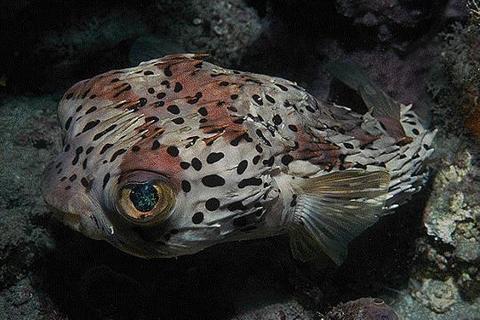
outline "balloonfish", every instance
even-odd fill
[[[63,149],[46,170],[43,186],[44,199],[55,215],[67,225],[91,238],[105,240],[127,253],[144,258],[169,257],[191,254],[223,242],[268,237],[288,232],[293,256],[306,262],[324,253],[339,265],[345,258],[349,242],[378,220],[409,199],[426,182],[427,172],[424,162],[433,152],[431,145],[435,132],[425,128],[411,107],[396,102],[356,69],[344,64],[331,64],[330,71],[362,97],[368,111],[363,114],[353,112],[350,108],[317,99],[293,82],[275,77],[226,69],[205,61],[201,54],[176,54],[144,62],[135,67],[107,72],[76,84],[66,92],[59,104],[58,115],[63,131]]]

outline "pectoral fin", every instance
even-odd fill
[[[386,200],[390,178],[388,173],[384,171],[368,172],[357,170],[349,170],[329,174],[319,177],[304,180],[298,184],[299,194],[290,231],[291,247],[294,257],[303,261],[313,260],[318,254],[319,250],[323,251],[337,264],[341,264],[346,259],[348,243],[377,221]]]

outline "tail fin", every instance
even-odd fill
[[[427,175],[422,165],[434,150],[430,147],[435,133],[424,128],[417,115],[411,110],[411,106],[405,106],[395,101],[371,81],[357,66],[341,63],[331,63],[326,66],[338,79],[359,93],[369,110],[363,117],[362,126],[371,126],[381,132],[377,139],[352,153],[346,155],[345,161],[362,165],[365,169],[359,170],[353,169],[333,172],[303,180],[299,179],[292,184],[298,195],[290,230],[290,236],[292,252],[297,259],[308,261],[315,257],[322,250],[337,264],[341,264],[346,256],[348,243],[367,228],[375,223],[380,216],[387,214],[403,203],[425,183]]]
[[[391,177],[389,192],[385,205],[386,209],[393,209],[404,203],[412,194],[420,190],[427,177],[423,169],[423,162],[432,154],[433,150],[430,146],[437,130],[430,131],[425,128],[417,115],[411,110],[411,106],[406,106],[395,101],[369,79],[367,75],[357,65],[339,62],[329,62],[324,66],[331,74],[351,88],[357,91],[364,101],[373,117],[380,123],[387,134],[396,140],[390,152],[385,152],[387,145],[379,147],[383,143],[377,140],[377,148],[364,150],[357,158],[382,159]],[[348,159],[354,160],[355,156]]]

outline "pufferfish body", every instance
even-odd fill
[[[349,241],[418,191],[426,179],[422,164],[433,151],[430,147],[434,134],[424,128],[411,108],[395,102],[360,74],[355,72],[338,72],[340,79],[359,92],[369,109],[364,115],[354,113],[348,108],[320,101],[292,82],[274,77],[225,69],[204,61],[197,54],[177,54],[145,62],[136,67],[108,72],[78,83],[66,92],[59,105],[58,116],[64,131],[64,148],[47,170],[43,188],[44,200],[64,223],[92,238],[105,240],[125,252],[145,258],[171,257],[194,253],[221,242],[266,237],[288,232],[294,257],[307,261],[324,252],[339,264],[345,258]]]

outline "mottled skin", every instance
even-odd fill
[[[422,162],[432,152],[428,149],[433,136],[422,127],[414,113],[401,106],[401,122],[391,118],[376,119],[369,114],[359,116],[346,108],[320,102],[294,83],[280,78],[225,69],[200,60],[201,55],[185,54],[170,56],[142,63],[138,67],[108,72],[78,83],[66,92],[59,106],[60,123],[65,130],[63,151],[47,170],[44,186],[44,198],[65,223],[92,238],[106,240],[124,251],[143,257],[166,257],[194,253],[219,242],[268,236],[284,232],[292,221],[291,215],[296,205],[297,194],[292,182],[332,172],[347,170],[387,170],[391,177],[386,209],[393,208],[401,203],[423,183],[424,175],[418,172]],[[161,179],[171,185],[175,193],[175,204],[167,219],[156,225],[146,227],[135,225],[118,214],[118,192],[125,183]]]

